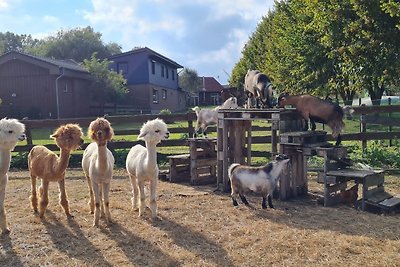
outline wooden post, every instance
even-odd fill
[[[190,156],[190,171],[191,178],[190,180],[192,185],[193,181],[197,180],[198,176],[197,163],[197,146],[195,141],[193,140],[189,142]]]
[[[193,121],[189,120],[188,121],[188,133],[189,137],[188,135],[189,138],[194,136],[194,132]]]
[[[228,149],[228,132],[230,132],[229,126],[229,122],[227,120],[223,120],[223,133],[222,137],[223,141],[223,186],[223,192],[229,192],[230,188],[229,187],[228,166],[229,168],[230,157]]]
[[[27,145],[32,145],[33,143],[32,136],[32,132],[30,127],[26,125],[25,132],[26,137]]]
[[[224,168],[223,161],[224,163],[224,159],[223,140],[223,136],[224,132],[223,125],[224,119],[223,121],[224,115],[223,113],[218,113],[217,130],[217,179],[217,183],[216,190],[220,190],[220,183],[223,182],[224,172],[223,173]]]
[[[391,148],[392,144],[392,139],[389,139],[389,145]],[[388,105],[391,105],[391,99],[389,96],[388,101]],[[392,132],[392,125],[389,125],[389,132]],[[392,114],[390,111],[389,116],[390,120],[392,118]]]
[[[272,121],[271,130],[271,148],[272,156],[271,154],[272,159],[274,158],[277,153],[277,145],[278,141],[277,130],[279,130],[279,126],[280,116],[279,114],[272,114],[271,117]]]
[[[361,130],[362,133],[365,133],[367,129],[366,119],[364,114],[360,116]],[[363,154],[366,150],[367,146],[367,142],[366,140],[362,140],[362,148]]]

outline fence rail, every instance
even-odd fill
[[[360,115],[360,133],[343,133],[342,139],[348,141],[361,141],[363,145],[366,145],[366,141],[373,140],[390,140],[400,138],[400,131],[380,132],[367,132],[367,126],[368,122],[381,123],[389,122],[389,126],[400,126],[399,120],[390,119],[378,120],[365,119],[367,114],[376,114],[400,112],[400,105],[390,105],[386,106],[357,106],[353,107],[355,111],[354,114]],[[197,116],[193,113],[161,115],[108,116],[107,119],[113,124],[129,123],[139,125],[144,122],[157,118],[163,119],[166,123],[171,124],[175,122],[187,122],[187,127],[169,128],[171,133],[180,133],[183,135],[192,136],[194,131],[193,123],[195,122]],[[33,129],[50,128],[54,129],[63,124],[70,123],[76,123],[82,126],[88,125],[96,118],[92,117],[90,118],[77,118],[53,120],[25,120],[22,122],[26,125],[27,143],[24,145],[18,145],[14,151],[19,152],[24,152],[29,151],[33,146],[32,133]],[[142,141],[134,141],[118,140],[109,143],[110,149],[127,149],[138,143],[142,143]],[[163,141],[159,146],[166,147],[187,146],[186,139],[171,139]],[[271,142],[271,136],[252,136],[252,144],[262,144]],[[128,135],[137,135],[140,129],[126,129],[124,130],[115,130],[115,136]],[[265,131],[266,133],[270,130],[269,126],[262,127],[258,126],[253,126],[251,131]],[[54,143],[44,145],[51,150],[55,151],[60,150]],[[217,127],[210,127],[207,132],[215,132]],[[328,135],[328,140],[333,141],[332,135]],[[255,155],[260,154],[260,152],[254,151]],[[82,147],[85,148],[87,144]]]

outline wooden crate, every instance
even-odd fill
[[[190,154],[182,154],[180,155],[175,155],[169,156],[167,157],[169,161],[169,181],[172,182],[176,182],[189,181],[190,179]]]

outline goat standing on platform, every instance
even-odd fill
[[[231,197],[234,206],[238,206],[236,198],[238,194],[242,201],[246,205],[250,205],[245,197],[245,194],[250,192],[259,193],[262,195],[262,208],[267,209],[266,201],[268,198],[268,204],[270,208],[274,208],[272,202],[272,194],[276,186],[282,171],[286,166],[289,161],[290,161],[286,155],[277,155],[275,160],[264,166],[256,167],[247,166],[234,163],[229,167],[228,172],[231,184]]]
[[[248,71],[245,77],[245,85],[244,90],[248,97],[247,106],[249,108],[253,107],[252,102],[254,99],[256,102],[256,106],[258,101],[261,102],[260,105],[261,108],[272,108],[272,95],[273,97],[272,84],[270,78],[265,74],[257,70],[248,70]]]
[[[303,130],[308,131],[308,122],[309,120],[311,125],[311,129],[313,132],[316,128],[315,122],[326,124],[332,129],[332,135],[336,140],[336,146],[339,146],[341,142],[341,138],[340,134],[344,127],[345,127],[345,123],[343,121],[344,111],[338,104],[334,103],[324,100],[318,98],[310,95],[295,95],[291,96],[286,93],[279,95],[278,102],[279,107],[283,107],[287,105],[293,105],[296,109],[299,112],[306,122]],[[347,111],[351,114],[354,110],[351,110]]]
[[[201,109],[197,106],[192,109],[196,113],[197,117],[196,127],[195,128],[194,136],[195,138],[199,131],[201,128],[203,136],[205,136],[205,132],[208,126],[212,125],[216,125],[218,120],[218,110],[221,109],[231,109],[238,108],[237,99],[236,97],[230,97],[220,106],[218,106],[213,109]]]

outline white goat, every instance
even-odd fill
[[[256,103],[256,106],[259,102],[261,108],[271,108],[272,106],[273,86],[269,77],[265,74],[257,70],[248,70],[245,76],[245,83],[244,90],[248,98],[247,103],[247,108],[253,108],[253,99]]]
[[[200,128],[202,129],[202,133],[205,137],[206,133],[205,132],[208,126],[212,125],[216,125],[218,120],[218,110],[221,109],[231,109],[238,108],[237,99],[236,97],[230,97],[220,106],[218,106],[212,109],[201,109],[197,106],[191,109],[196,112],[197,118],[196,126],[195,129],[194,136],[195,138]]]
[[[157,118],[147,122],[142,126],[138,139],[140,140],[144,140],[146,147],[139,145],[132,147],[128,154],[126,161],[126,168],[131,180],[132,190],[133,195],[132,200],[132,206],[135,211],[138,205],[138,197],[140,197],[139,214],[139,218],[143,215],[145,208],[145,195],[144,186],[145,182],[150,182],[150,208],[152,215],[152,219],[156,219],[157,217],[156,191],[159,171],[157,163],[157,158],[156,145],[169,137],[169,133],[167,126],[163,120]]]
[[[2,234],[8,234],[10,231],[7,226],[6,215],[4,206],[6,187],[8,180],[8,173],[10,166],[11,156],[11,152],[19,141],[25,140],[25,125],[21,123],[15,119],[10,119],[4,118],[0,120],[0,230]],[[15,198],[13,201],[16,202]]]
[[[272,203],[272,199],[271,195],[275,189],[281,173],[284,168],[289,161],[286,155],[277,155],[275,160],[263,166],[257,167],[246,166],[235,163],[229,167],[228,172],[231,184],[231,196],[234,206],[238,206],[236,198],[238,194],[242,201],[246,205],[250,205],[244,195],[251,192],[260,193],[262,197],[262,208],[267,209],[266,201],[268,197],[268,204],[270,208],[274,208]]]
[[[90,123],[88,131],[88,135],[94,142],[88,145],[84,152],[82,160],[82,166],[87,180],[90,196],[89,206],[90,204],[91,213],[95,212],[93,225],[98,226],[100,214],[105,216],[107,223],[111,223],[111,217],[109,209],[109,199],[110,183],[113,174],[114,158],[113,154],[107,147],[107,142],[111,140],[114,134],[113,130],[108,120],[102,118],[98,118]],[[104,198],[105,209],[103,205],[103,198]]]

